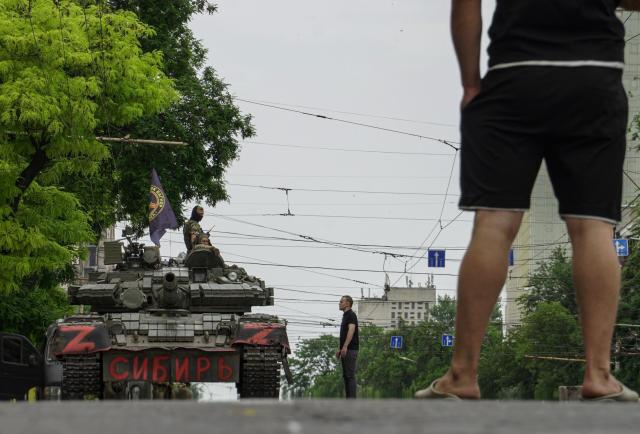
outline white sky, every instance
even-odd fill
[[[217,213],[260,225],[335,242],[424,247],[420,250],[377,249],[425,257],[426,246],[449,249],[465,247],[469,238],[471,213],[464,213],[434,239],[439,230],[439,217],[446,223],[457,215],[459,160],[453,164],[454,150],[439,142],[292,113],[238,101],[243,112],[253,114],[257,136],[243,143],[240,155],[226,174],[231,202],[205,209],[204,230],[214,226],[213,239],[228,263],[257,262],[373,270],[378,272],[315,270],[323,273],[373,283],[366,285],[297,269],[246,264],[245,269],[276,288],[276,307],[256,309],[288,318],[291,343],[323,333],[337,333],[337,328],[324,328],[317,322],[341,319],[336,305],[341,294],[381,295],[384,282],[383,265],[392,281],[403,287],[406,278],[394,271],[404,270],[405,259],[388,257],[385,264],[384,255],[358,252],[317,244],[275,240],[234,238],[220,231],[276,237],[297,237],[213,216]],[[319,3],[306,0],[217,0],[219,13],[195,17],[190,27],[209,51],[207,64],[214,67],[236,97],[427,136],[458,141],[459,100],[461,95],[458,72],[449,32],[449,1],[326,0]],[[447,268],[428,268],[426,259],[408,260],[416,273],[433,272],[439,293],[453,295],[457,278],[438,274],[456,275],[463,250],[447,250]],[[175,255],[184,249],[181,231],[163,237],[163,254]],[[287,199],[283,191],[243,187],[236,184],[258,185],[289,188],[290,211],[297,216],[262,216],[287,212]],[[377,194],[299,191],[295,189],[350,190],[419,194]],[[489,24],[494,1],[484,1],[484,23]],[[317,147],[390,152],[397,154],[321,150]],[[378,219],[299,216],[304,215],[383,217]],[[411,275],[414,284],[426,281],[426,275]],[[448,198],[443,197],[452,172]],[[359,116],[335,111],[358,113],[377,116]],[[303,147],[271,146],[254,142]],[[284,289],[308,291],[313,293],[295,292]]]

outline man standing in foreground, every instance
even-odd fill
[[[335,356],[341,360],[346,396],[347,399],[355,399],[357,386],[355,373],[356,369],[357,356],[359,347],[358,322],[356,314],[352,310],[353,301],[352,297],[345,295],[340,299],[339,308],[343,312],[343,316],[340,331],[340,347]]]
[[[639,9],[640,0],[498,0],[490,31],[489,71],[481,81],[479,70],[481,30],[481,0],[452,0],[452,35],[460,68],[463,88],[461,123],[461,209],[476,211],[472,238],[460,268],[458,287],[455,348],[450,368],[444,376],[416,394],[417,398],[480,399],[477,377],[480,348],[492,310],[506,278],[508,266],[508,252],[519,228],[524,211],[529,208],[530,194],[542,160],[546,163],[559,205],[559,211],[567,226],[573,250],[573,273],[584,341],[586,362],[582,393],[583,399],[638,402],[638,395],[617,381],[610,372],[610,349],[617,308],[620,283],[620,267],[612,245],[612,226],[619,222],[628,111],[626,95],[621,82],[624,57],[624,27],[615,14],[616,6]]]

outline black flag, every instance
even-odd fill
[[[154,167],[151,174],[151,183],[149,199],[149,227],[151,240],[158,246],[160,246],[160,239],[165,233],[167,229],[176,229],[178,226],[175,215],[168,200],[164,191],[161,186],[159,178]]]

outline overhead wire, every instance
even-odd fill
[[[251,97],[249,100],[255,101],[261,103],[300,108],[325,111],[342,114],[346,114],[365,117],[375,118],[405,122],[430,125],[457,128],[458,124],[453,124],[437,122],[424,121],[390,116],[369,114],[357,112],[338,110],[334,109],[311,106],[290,104],[256,99]]]
[[[310,146],[275,143],[244,140],[242,144],[258,145],[276,147],[280,147],[305,150],[316,150],[340,152],[361,153],[376,154],[391,155],[414,156],[449,156],[453,154],[449,153],[441,153],[419,152],[397,151],[389,151],[366,149],[343,148],[319,146],[308,145]]]
[[[424,139],[438,142],[447,146],[457,151],[460,148],[454,145],[459,145],[459,142],[447,139],[438,138],[389,128],[342,119],[314,113],[282,107],[271,104],[262,103],[241,98],[235,98],[235,100],[283,111],[291,112],[320,119],[329,120],[347,124],[359,126],[398,134],[415,137],[420,139]]]

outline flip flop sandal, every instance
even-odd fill
[[[592,398],[588,398],[582,397],[581,400],[587,402],[614,402],[639,403],[639,395],[634,391],[628,388],[620,382],[619,383],[621,387],[621,391],[616,393]]]
[[[436,399],[455,400],[457,401],[462,399],[454,394],[439,391],[435,389],[438,380],[434,380],[429,387],[417,391],[414,396],[417,399]]]

